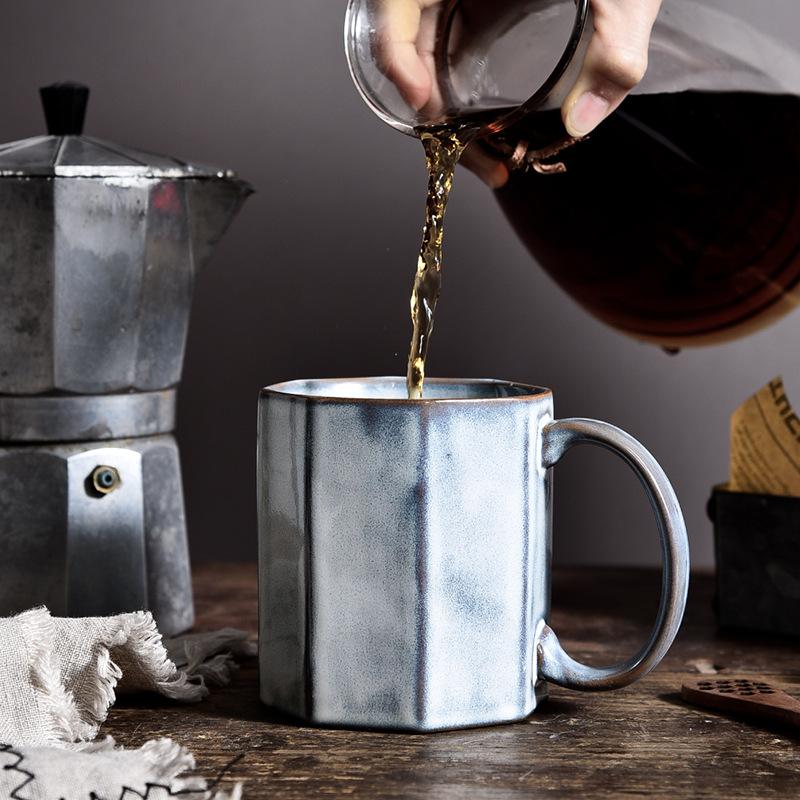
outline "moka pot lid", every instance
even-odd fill
[[[37,136],[0,145],[0,177],[24,177],[107,178],[202,179],[207,178],[228,179],[236,177],[234,172],[203,164],[197,164],[142,151],[82,134],[89,93],[89,88],[78,83],[59,83],[42,88],[40,92],[47,122],[48,135]]]

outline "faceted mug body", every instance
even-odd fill
[[[463,388],[473,399],[412,404],[379,398],[405,388],[397,380],[392,388],[380,383],[364,384],[364,391],[378,398],[359,402],[265,391],[261,396],[259,448],[261,700],[313,723],[422,730],[478,725],[526,717],[537,705],[537,679],[534,652],[537,624],[548,615],[550,544],[550,477],[539,465],[540,428],[553,416],[550,391],[520,397],[514,385],[476,382]],[[433,381],[426,383],[426,396],[434,397],[453,388]],[[473,398],[481,396],[494,398],[489,404]],[[330,391],[319,384],[310,390]]]

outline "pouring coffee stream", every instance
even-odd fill
[[[457,163],[466,145],[458,133],[446,130],[421,133],[420,137],[425,149],[429,183],[426,204],[426,219],[410,303],[413,331],[408,360],[407,385],[409,399],[418,399],[422,397],[428,343],[433,330],[434,313],[441,287],[441,274],[443,254],[444,217]]]
[[[408,357],[407,388],[409,400],[422,398],[427,353],[434,326],[434,316],[442,282],[444,219],[457,165],[466,148],[480,136],[483,125],[465,117],[447,124],[418,129],[417,133],[424,147],[428,174],[428,189],[426,201],[426,216],[411,297],[412,338]],[[531,168],[541,173],[560,172],[565,168],[560,162],[546,164],[538,159],[556,155],[573,140],[563,139],[555,146],[539,151],[529,151],[526,143],[522,142],[509,146],[499,139],[493,145],[497,150],[513,157],[519,152],[517,167]]]

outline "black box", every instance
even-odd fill
[[[708,514],[714,524],[716,567],[717,616],[721,626],[800,636],[800,498],[733,492],[721,485],[714,488],[708,507]]]

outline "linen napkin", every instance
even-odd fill
[[[112,617],[73,619],[52,617],[46,608],[37,608],[11,618],[0,619],[0,796],[25,800],[124,800],[130,796],[158,800],[181,792],[190,798],[222,800],[240,797],[240,786],[228,793],[219,793],[203,779],[183,775],[196,765],[189,751],[169,739],[154,740],[137,749],[118,748],[110,737],[100,742],[93,742],[118,692],[152,691],[178,701],[197,702],[208,694],[207,683],[226,684],[236,667],[235,657],[254,656],[255,647],[240,630],[227,629],[209,634],[194,634],[163,643],[150,612],[136,612]]]

